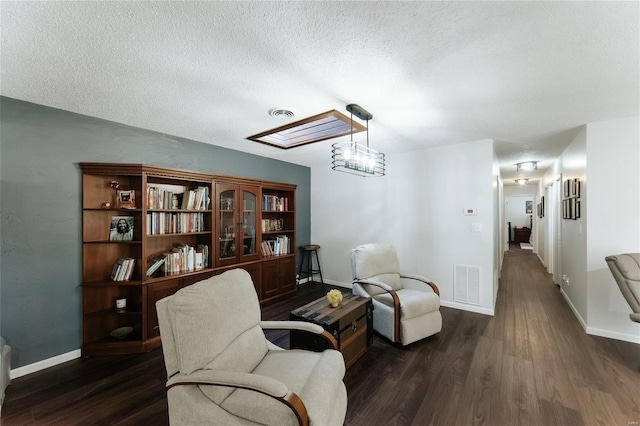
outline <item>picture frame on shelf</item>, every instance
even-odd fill
[[[127,209],[136,209],[135,200],[135,190],[131,190],[117,189],[116,192],[116,202],[118,208]]]
[[[110,229],[109,236],[110,234],[110,241],[133,241],[134,220],[134,216],[112,216],[111,220]]]

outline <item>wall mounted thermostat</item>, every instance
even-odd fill
[[[477,215],[477,209],[475,208],[465,208],[463,211],[464,215],[470,215],[474,216]]]

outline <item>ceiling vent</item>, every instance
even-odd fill
[[[272,109],[269,111],[269,115],[276,118],[284,119],[288,119],[292,118],[296,115],[293,111],[285,109]]]
[[[249,137],[246,139],[283,149],[287,149],[338,137],[360,132],[365,131],[367,128],[359,123],[354,122],[352,127],[350,118],[336,110],[332,110],[291,123]],[[277,111],[287,111],[287,110],[271,110],[269,115],[282,116],[273,114]]]

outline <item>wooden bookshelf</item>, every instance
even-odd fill
[[[83,296],[83,356],[124,354],[149,351],[161,345],[154,302],[186,286],[236,267],[244,268],[252,275],[261,304],[268,304],[295,294],[295,185],[137,164],[97,163],[80,163],[83,182],[82,268]],[[261,249],[262,241],[273,241],[286,235],[288,249],[277,255],[264,255]],[[126,280],[115,281],[110,278],[117,260],[126,258],[135,260]],[[263,211],[262,206],[263,195],[286,198],[286,207]],[[282,230],[262,232],[262,219],[279,220],[282,224]],[[122,208],[117,191],[126,191],[134,200]],[[116,309],[116,299],[127,298],[127,309]],[[113,338],[112,333],[125,327],[128,334]],[[156,262],[161,266],[148,276],[147,271]],[[113,226],[120,220],[120,232]]]

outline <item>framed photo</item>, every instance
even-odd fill
[[[580,189],[581,183],[579,179],[577,178],[575,178],[572,187],[572,196],[578,198],[580,197]]]
[[[573,202],[572,219],[574,219],[575,220],[580,218],[580,201],[579,201],[575,198],[574,197]]]
[[[572,180],[568,179],[566,180],[565,181],[563,187],[564,198],[566,198],[570,197],[571,191],[571,181]]]
[[[526,209],[525,213],[528,214],[532,214],[533,212],[533,202],[532,200],[528,200],[524,203],[526,203]]]
[[[572,201],[575,199],[568,198],[564,200],[563,201],[563,219],[572,219],[573,217],[573,208]]]
[[[544,217],[545,213],[545,198],[543,195],[541,198],[541,217]]]
[[[135,202],[135,190],[127,190],[118,189],[116,192],[116,199],[118,208],[132,209],[136,209]]]
[[[133,216],[111,216],[110,233],[110,241],[129,241],[133,240],[134,218]]]

